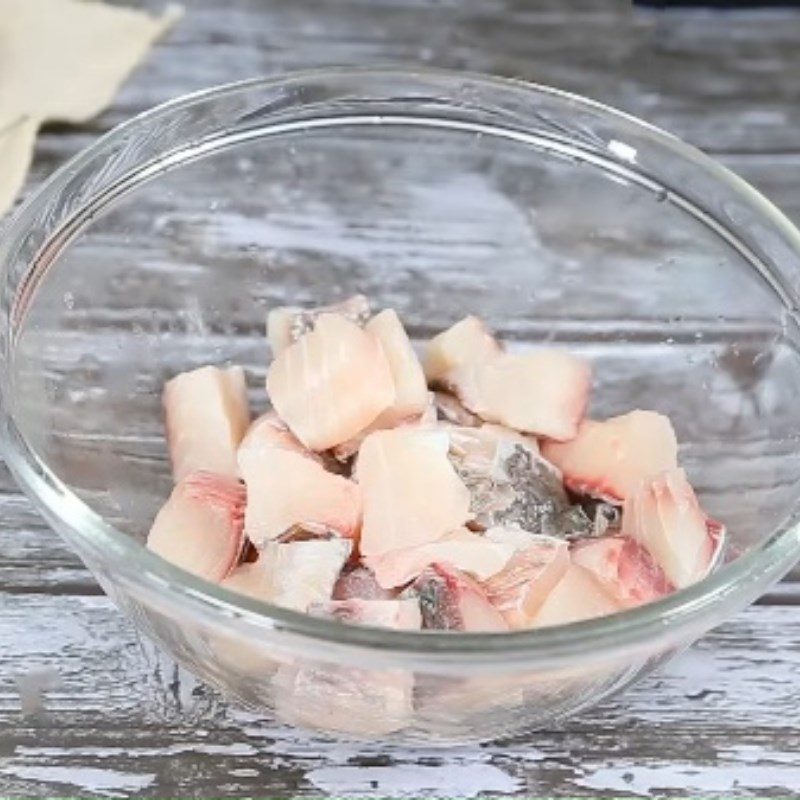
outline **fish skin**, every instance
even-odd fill
[[[572,504],[563,487],[559,470],[539,455],[536,440],[500,426],[487,424],[479,428],[448,427],[451,439],[450,460],[471,494],[470,510],[473,516],[470,526],[486,529],[498,525],[517,525],[531,533],[574,538],[589,535],[594,531],[590,521],[580,508]]]
[[[398,591],[383,588],[379,585],[373,572],[367,567],[363,565],[356,565],[349,568],[345,567],[337,580],[332,593],[332,600],[349,600],[353,599],[368,600],[388,600],[393,599],[398,595]]]
[[[424,629],[469,631],[476,632],[500,632],[508,630],[508,625],[502,615],[492,604],[478,582],[447,564],[436,563],[428,566],[412,585],[418,596]]]
[[[461,427],[480,427],[484,424],[480,417],[467,410],[456,396],[447,392],[437,390],[434,394],[436,411],[438,420],[445,423],[449,423]]]
[[[192,472],[205,471],[236,478],[237,474],[236,451],[249,425],[250,420],[244,371],[241,367],[220,368],[207,366],[181,373],[166,382],[162,400],[165,416],[166,433],[174,479],[177,483]]]

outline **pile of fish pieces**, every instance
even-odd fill
[[[265,382],[272,408],[251,423],[243,369],[206,366],[174,377],[163,389],[167,436],[176,486],[152,526],[147,546],[179,567],[244,595],[333,620],[391,628],[497,632],[562,624],[612,613],[660,598],[705,577],[716,561],[724,540],[724,527],[704,514],[677,458],[677,441],[669,418],[643,409],[605,420],[585,419],[591,384],[591,369],[584,360],[559,348],[508,353],[480,319],[470,315],[429,341],[420,360],[397,313],[389,308],[373,316],[366,298],[358,295],[338,305],[315,309],[277,308],[268,314],[267,335],[274,356]]]

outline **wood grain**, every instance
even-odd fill
[[[634,8],[618,0],[599,0],[595,3],[522,2],[518,0],[473,0],[469,3],[380,0],[283,0],[267,3],[256,0],[236,0],[221,7],[213,0],[192,0],[185,17],[121,93],[113,108],[89,127],[101,130],[147,107],[186,92],[242,78],[329,65],[417,64],[483,72],[525,79],[580,93],[643,117],[705,149],[716,152],[797,152],[800,115],[800,52],[796,45],[800,32],[800,14],[788,9],[725,14],[701,9],[658,12]],[[142,5],[161,8],[162,0],[150,0]]]
[[[459,796],[785,797],[800,784],[800,727],[796,721],[800,683],[800,583],[784,583],[673,663],[618,699],[560,728],[489,745],[443,751],[327,741],[233,708],[154,651],[111,606],[78,560],[47,527],[0,468],[0,797],[164,797]],[[417,64],[495,73],[545,83],[592,97],[644,118],[709,151],[767,195],[797,223],[800,216],[800,12],[786,9],[728,13],[705,10],[643,11],[616,0],[470,0],[271,0],[190,0],[185,17],[130,80],[109,112],[83,127],[48,126],[37,144],[31,187],[113,125],[153,105],[209,85],[301,68],[339,64]],[[162,0],[147,0],[140,5],[161,8]],[[21,691],[29,713],[21,713]]]
[[[778,797],[800,779],[800,733],[785,712],[800,703],[800,622],[793,608],[753,607],[619,699],[557,729],[477,747],[442,750],[383,746],[379,743],[344,743],[296,732],[270,720],[232,707],[144,644],[104,597],[57,597],[33,594],[5,597],[0,626],[0,731],[0,797],[40,797],[77,793],[81,796],[176,797],[319,796],[320,792],[396,796],[433,790],[457,796],[597,796],[600,792],[633,798],[664,792],[677,797]],[[47,686],[39,712],[22,716],[19,681],[28,675],[27,692],[38,684]]]

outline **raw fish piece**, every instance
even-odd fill
[[[365,556],[376,556],[394,549],[419,545],[435,541],[449,532],[462,527],[469,517],[470,494],[448,460],[449,436],[444,430],[406,427],[372,433],[362,444],[355,468],[355,476],[362,490],[363,504],[363,522],[360,543],[361,554]]]
[[[467,410],[455,396],[446,392],[438,391],[434,393],[437,417],[441,422],[448,422],[461,427],[479,427],[484,424],[480,417]]]
[[[491,577],[484,585],[487,596],[494,606],[500,611],[511,628],[517,629],[530,627],[533,619],[546,599],[563,577],[570,563],[568,546],[565,541],[546,536],[533,536],[517,529],[517,538],[521,532],[524,538],[519,542],[518,548],[503,570]],[[506,538],[514,529],[493,528],[486,532],[487,537],[496,538],[502,535]]]
[[[413,598],[377,600],[350,599],[346,600],[332,600],[316,603],[309,607],[309,612],[313,615],[337,620],[348,623],[402,630],[419,630],[421,626],[421,615],[418,602]]]
[[[244,370],[240,367],[221,369],[210,365],[191,371],[182,373],[167,381],[162,397],[166,420],[166,432],[174,478],[177,483],[193,471],[205,471],[236,478],[237,474],[236,450],[249,425],[249,414]]]
[[[245,529],[249,538],[259,548],[283,535],[295,525],[314,532],[332,531],[346,537],[356,537],[360,526],[362,505],[360,489],[353,481],[327,471],[316,461],[301,453],[267,445],[242,450],[238,458],[242,476],[248,488],[249,499],[245,514]]]
[[[573,538],[590,535],[593,529],[590,521],[579,506],[572,505],[563,487],[560,472],[540,456],[535,440],[499,426],[485,425],[480,428],[447,428],[451,439],[450,459],[471,495],[470,510],[474,518],[473,525],[484,528],[500,525],[517,525],[530,533]]]
[[[489,422],[497,422],[520,431],[559,440],[568,440],[574,438],[587,407],[591,385],[591,371],[587,362],[567,352],[553,349],[543,349],[522,354],[504,354],[488,360],[468,362],[448,373],[446,384],[468,409]]]
[[[484,322],[475,316],[468,316],[430,340],[426,348],[424,358],[424,372],[429,384],[448,385],[451,372],[463,365],[477,361],[488,361],[502,353],[502,346],[492,334]]]
[[[352,549],[352,542],[346,539],[334,538],[284,543],[270,542],[265,547],[259,560],[264,560],[264,568],[268,571],[271,588],[271,601],[279,606],[305,612],[312,604],[329,600],[341,569],[349,557]]]
[[[263,601],[271,602],[274,594],[272,575],[270,569],[266,568],[264,559],[259,557],[255,562],[239,564],[219,585],[231,591]]]
[[[643,484],[627,498],[623,507],[622,534],[631,537],[642,544],[662,569],[668,581],[679,590],[705,577],[715,562],[724,539],[720,524],[706,517],[682,469],[672,469]]]
[[[286,424],[273,412],[266,412],[252,422],[239,446],[237,456],[240,458],[243,451],[257,450],[265,446],[270,446],[292,451],[316,460],[321,463],[322,459],[316,454],[306,448],[291,432]]]
[[[395,392],[391,370],[381,347],[374,337],[343,317],[332,314],[323,314],[317,318],[315,328],[281,352],[268,369],[267,390],[275,410],[304,445],[313,450],[326,450],[352,438],[371,424],[377,416],[394,402]]]
[[[404,419],[394,417],[390,414],[383,413],[363,431],[351,439],[333,448],[331,452],[334,459],[340,463],[345,463],[357,453],[366,437],[376,431],[400,427],[410,427],[415,428],[436,426],[436,412],[432,399],[432,393],[428,392],[428,397],[426,405],[422,413],[416,413]]]
[[[219,581],[226,577],[237,564],[244,545],[243,518],[246,495],[244,486],[237,480],[204,472],[195,472],[186,476],[176,485],[166,503],[157,514],[147,540],[148,548],[180,568],[211,581]]]
[[[508,631],[508,625],[499,611],[492,605],[481,586],[470,577],[446,564],[433,564],[426,568],[417,579],[413,586],[418,595],[423,624],[425,629],[493,632]]]
[[[569,564],[561,579],[548,595],[531,621],[531,627],[540,627],[567,624],[615,613],[620,609],[619,604],[605,591],[588,570],[574,564]]]
[[[573,563],[586,569],[595,577],[607,593],[614,597],[622,607],[631,607],[652,601],[667,595],[674,590],[662,570],[640,543],[628,537],[614,536],[576,543],[571,554]]]
[[[365,566],[356,566],[351,568],[345,567],[334,587],[332,595],[333,600],[349,600],[353,599],[368,600],[392,600],[398,595],[397,591],[384,589],[378,583],[373,572]]]
[[[364,295],[355,295],[342,302],[310,309],[290,306],[278,307],[270,311],[267,316],[267,336],[274,358],[287,347],[315,328],[317,318],[322,314],[337,314],[362,327],[367,323],[371,314],[369,302]]]
[[[392,427],[401,421],[420,416],[426,409],[429,403],[428,391],[424,373],[400,319],[394,310],[386,309],[371,319],[364,328],[378,340],[388,361],[395,387],[395,399],[391,406],[380,414],[377,421],[385,427]]]
[[[395,549],[377,556],[365,558],[365,564],[373,570],[378,584],[388,589],[401,586],[416,578],[429,565],[435,563],[446,563],[480,580],[484,580],[502,570],[517,549],[513,544],[487,539],[463,528],[437,541],[415,547]]]
[[[677,468],[677,441],[669,418],[652,411],[637,410],[604,421],[584,420],[580,425],[577,437],[568,443],[544,442],[542,446],[543,455],[562,470],[566,485],[573,491],[598,497],[613,502],[625,499],[636,489],[641,481],[651,479],[663,471]]]
[[[357,736],[381,736],[404,728],[410,724],[414,716],[413,701],[414,676],[408,670],[368,669],[320,662],[313,665],[303,663],[281,667],[274,679],[274,691],[277,714],[287,723],[327,731],[335,731]]]

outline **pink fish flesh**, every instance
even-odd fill
[[[635,491],[641,481],[651,479],[660,473],[677,467],[677,441],[670,421],[666,416],[650,411],[637,410],[604,421],[584,420],[580,425],[576,438],[568,442],[544,442],[542,449],[544,456],[561,469],[567,486],[575,492],[599,497],[613,502],[623,500]]]
[[[243,518],[246,495],[245,489],[238,480],[203,472],[195,472],[186,476],[176,485],[167,501],[155,518],[147,540],[147,548],[179,567],[200,577],[216,582],[226,577],[238,563],[244,545]]]

